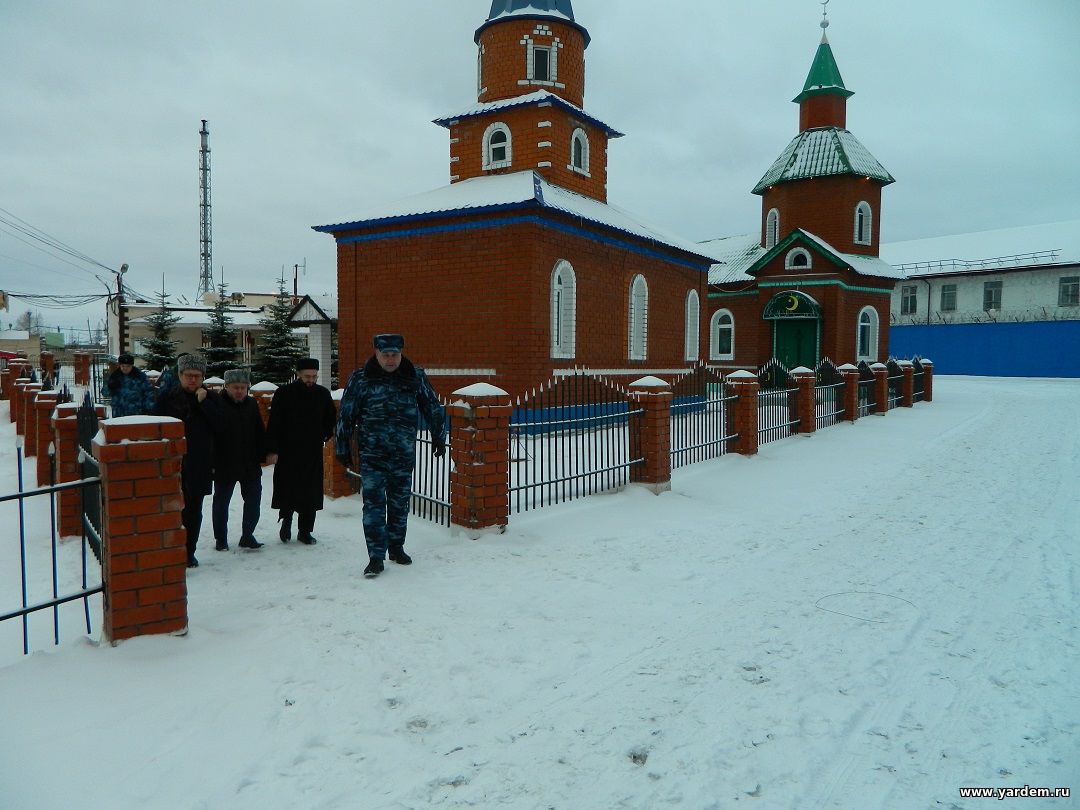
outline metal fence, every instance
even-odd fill
[[[921,358],[917,356],[912,359],[913,371],[913,402],[920,402],[924,400],[925,390],[925,370],[921,362]]]
[[[0,628],[8,621],[21,620],[23,654],[29,654],[31,646],[31,617],[38,613],[51,612],[53,645],[59,645],[61,632],[61,606],[82,600],[82,624],[87,635],[92,632],[89,599],[102,592],[100,564],[89,560],[87,550],[92,551],[100,562],[101,552],[100,520],[101,510],[100,476],[95,472],[89,477],[86,472],[93,457],[84,462],[81,480],[62,484],[55,484],[55,461],[51,465],[51,485],[31,490],[24,489],[22,444],[16,448],[18,492],[0,497],[0,504],[13,503],[17,505],[17,535],[19,547],[20,606],[0,613]],[[61,555],[70,565],[63,570],[65,582],[75,578],[70,570],[71,549],[60,549],[57,522],[57,494],[63,491],[77,489],[82,493],[82,536],[76,563],[78,567],[77,580],[78,588],[61,595]],[[42,538],[39,530],[28,538],[27,501],[33,498],[48,498],[49,536],[48,576],[39,573],[37,564],[32,567],[30,556],[35,556],[40,564],[40,555],[28,554]],[[88,448],[97,427],[96,420],[86,423],[86,429],[94,430],[86,436],[84,447]],[[83,409],[79,411],[80,444],[83,443]],[[89,403],[90,415],[94,415],[92,403],[84,402],[84,408]],[[46,597],[39,595],[44,589]]]
[[[731,434],[728,425],[729,404],[738,398],[728,394],[722,376],[702,364],[673,382],[673,401],[670,418],[671,469],[721,456],[727,453],[730,442],[738,438],[738,434]]]
[[[833,362],[826,358],[821,361],[816,369],[815,404],[816,428],[819,429],[837,424],[845,412],[843,405],[843,394],[845,386],[845,380]]]
[[[899,407],[902,398],[903,376],[903,370],[895,359],[889,359],[887,363],[888,375],[888,395],[887,406],[889,410]]]
[[[791,386],[788,370],[777,360],[773,358],[758,371],[759,388],[758,401],[758,445],[785,438],[793,434],[793,428],[799,424],[798,414],[798,389]]]
[[[430,433],[424,429],[418,429],[415,449],[416,459],[413,473],[412,490],[410,505],[411,514],[445,526],[450,526],[450,473],[451,469],[450,450],[450,435],[447,436],[447,448],[444,455],[437,458],[432,455],[434,443]]]
[[[636,450],[643,409],[631,407],[629,392],[602,378],[582,372],[554,379],[516,401],[510,423],[509,492],[512,512],[521,512],[622,487],[631,481],[631,468],[645,461]]]
[[[858,396],[858,417],[861,418],[876,412],[876,378],[869,364],[865,361],[861,361],[858,365],[859,373]]]

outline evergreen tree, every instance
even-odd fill
[[[296,360],[304,356],[304,348],[302,342],[294,333],[288,321],[294,306],[292,298],[286,291],[283,277],[279,282],[279,291],[274,302],[267,307],[266,314],[260,321],[264,331],[258,342],[256,359],[253,370],[253,376],[256,381],[267,381],[280,385],[290,382],[294,376]]]
[[[143,351],[137,356],[144,361],[146,369],[161,371],[167,367],[175,364],[176,358],[175,348],[180,342],[171,339],[172,330],[181,318],[169,312],[166,293],[163,289],[157,296],[158,310],[145,317],[145,321],[151,330],[152,336],[141,341]]]
[[[206,376],[222,376],[226,370],[240,366],[241,351],[237,346],[238,331],[233,327],[233,320],[227,310],[227,284],[221,283],[218,287],[218,297],[210,316],[210,327],[202,334],[207,345],[200,349],[207,363]]]

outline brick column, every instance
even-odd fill
[[[16,422],[17,432],[25,437],[24,451],[26,456],[35,456],[37,452],[37,436],[34,424],[33,401],[42,387],[41,383],[24,383],[19,393],[18,413]]]
[[[799,421],[798,425],[794,427],[792,433],[811,434],[816,433],[816,375],[813,370],[799,365],[789,373],[798,391],[795,416]]]
[[[10,399],[10,390],[13,378],[10,367],[6,367],[0,370],[0,401]]]
[[[78,386],[90,386],[90,373],[91,357],[89,353],[81,352],[75,352],[73,358],[74,384]]]
[[[222,393],[224,388],[224,381],[222,377],[213,376],[205,379],[203,383],[204,386],[207,390]]]
[[[79,462],[77,415],[80,406],[75,403],[66,403],[57,406],[53,414],[51,421],[56,449],[56,461],[57,483],[65,483],[78,480],[82,477]],[[58,529],[61,537],[77,537],[82,535],[81,504],[82,492],[78,490],[63,490],[57,494]],[[95,410],[99,420],[105,418],[105,406],[96,405]]]
[[[16,424],[16,432],[19,433],[18,426],[18,416],[19,406],[21,402],[21,389],[28,383],[22,379],[16,379],[11,382],[10,394],[9,417],[10,423]]]
[[[882,415],[886,414],[889,408],[888,383],[888,369],[886,365],[881,363],[875,363],[871,365],[871,369],[875,377],[875,398],[876,402],[875,411],[875,415]]]
[[[934,369],[932,360],[920,360],[924,370],[924,388],[923,401],[928,403],[933,401],[933,373]]]
[[[484,382],[454,391],[455,402],[447,409],[451,427],[450,451],[453,464],[450,480],[451,524],[474,538],[488,531],[504,532],[508,522],[509,502],[509,426],[512,410],[508,393]]]
[[[633,456],[645,459],[642,463],[631,468],[631,481],[646,487],[656,494],[671,490],[671,407],[673,400],[673,392],[669,384],[654,376],[647,376],[631,383],[631,409],[642,409],[637,436],[631,431],[631,447]]]
[[[54,443],[54,434],[51,428],[51,417],[57,403],[57,392],[53,391],[43,392],[37,394],[33,403],[31,418],[27,425],[28,432],[33,431],[35,435],[35,444],[38,449],[36,461],[37,486],[42,487],[51,485],[49,446]]]
[[[187,632],[186,553],[185,533],[181,527],[182,496],[180,478],[181,460],[186,448],[183,422],[172,418],[124,417],[103,421],[93,450],[100,463],[104,502],[102,521],[104,606],[103,636],[112,642],[135,636]]]
[[[323,492],[326,497],[335,498],[347,497],[356,493],[353,482],[357,479],[350,479],[344,467],[337,462],[335,453],[336,445],[333,438],[323,447]],[[340,410],[340,406],[343,390],[339,389],[332,392],[336,414]]]
[[[55,361],[54,353],[47,351],[43,351],[40,355],[40,364],[45,375],[51,377],[54,371]]]
[[[729,430],[738,436],[730,446],[731,451],[745,455],[755,455],[758,451],[758,404],[759,384],[756,375],[748,371],[735,371],[728,375],[725,379],[736,399],[733,406],[729,411],[732,421]]]
[[[859,385],[860,377],[858,367],[852,364],[844,364],[837,369],[844,378],[844,387],[842,391],[842,405],[844,409],[844,416],[843,421],[855,422],[859,416]]]
[[[901,360],[897,362],[901,368],[903,375],[901,390],[900,407],[913,408],[914,400],[914,367],[910,360]]]
[[[250,388],[250,395],[254,398],[256,402],[263,420],[264,427],[268,426],[270,406],[274,395],[279,387],[268,381],[263,381],[255,385]]]

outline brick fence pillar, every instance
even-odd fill
[[[855,422],[859,417],[859,390],[860,374],[857,366],[850,364],[844,364],[837,369],[844,378],[844,387],[842,391],[842,406],[844,410],[843,421]]]
[[[270,406],[274,395],[279,387],[273,383],[268,381],[263,381],[258,383],[250,388],[250,394],[255,400],[263,420],[264,427],[268,426]]]
[[[479,383],[454,391],[455,402],[447,408],[452,432],[449,444],[453,464],[450,479],[451,525],[475,538],[488,531],[504,532],[508,522],[509,502],[509,427],[512,411],[509,396],[505,391],[487,383]]]
[[[643,409],[636,437],[631,430],[631,449],[633,457],[642,457],[644,462],[631,468],[631,481],[649,488],[655,495],[671,490],[671,408],[673,400],[673,391],[668,383],[654,376],[647,376],[631,383],[631,409]]]
[[[16,433],[21,433],[18,429],[18,413],[21,402],[21,392],[23,387],[29,383],[25,380],[20,378],[12,381],[10,391],[9,422],[16,424]]]
[[[732,408],[728,412],[731,416],[731,424],[729,431],[733,430],[737,437],[729,448],[734,452],[745,455],[755,455],[758,451],[758,407],[759,383],[756,375],[748,371],[735,371],[728,375],[725,379],[736,399]]]
[[[901,360],[897,362],[901,368],[903,375],[901,386],[901,390],[900,407],[911,408],[914,404],[914,367],[910,360]]]
[[[933,401],[933,373],[934,369],[932,361],[923,359],[921,362],[924,372],[923,383],[924,381],[924,388],[923,401],[928,403]]]
[[[51,427],[51,417],[57,403],[57,391],[42,391],[37,394],[33,403],[31,418],[27,430],[35,433],[35,443],[38,450],[36,466],[37,483],[39,487],[48,486],[52,483],[50,465],[51,458],[49,453],[50,445],[54,445],[54,434]]]
[[[104,610],[103,636],[112,642],[135,636],[185,632],[187,627],[186,565],[187,561],[185,533],[181,527],[182,498],[180,476],[181,460],[186,448],[183,421],[169,418],[123,417],[103,421],[93,450],[100,463],[104,503],[102,518]]]
[[[0,401],[10,399],[10,390],[13,378],[12,377],[12,371],[10,367],[6,367],[0,370]]]
[[[25,437],[25,456],[36,456],[37,450],[37,436],[34,427],[33,401],[42,388],[42,383],[24,383],[20,389],[19,396],[17,420],[16,424],[17,432]]]
[[[77,414],[80,406],[76,403],[66,403],[56,406],[51,420],[56,450],[56,465],[57,483],[66,483],[78,480],[82,477],[79,461]],[[81,490],[71,489],[57,493],[58,528],[61,537],[75,537],[82,535],[81,503],[83,494]],[[99,420],[105,418],[105,407],[97,404],[95,411]]]
[[[816,433],[816,375],[813,370],[800,365],[789,373],[798,391],[795,417],[799,424],[793,427],[792,433],[811,434]]]
[[[55,362],[55,357],[53,353],[48,351],[42,351],[40,354],[40,364],[43,374],[51,378],[54,372]]]
[[[889,408],[888,375],[888,369],[886,365],[881,363],[873,363],[871,369],[875,378],[875,415],[882,415],[886,414]]]
[[[357,479],[350,479],[344,467],[336,461],[336,441],[332,439],[323,447],[323,492],[326,497],[335,498],[346,497],[356,493],[353,481]],[[343,390],[339,389],[331,393],[335,408],[335,412],[339,411]]]
[[[90,386],[90,373],[91,357],[89,353],[81,352],[76,352],[73,356],[73,362],[74,384],[77,386]]]

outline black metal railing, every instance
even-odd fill
[[[903,376],[903,370],[895,359],[890,359],[886,364],[888,371],[888,395],[887,406],[889,410],[899,407],[902,398]]]
[[[450,482],[451,460],[448,433],[446,453],[440,457],[435,457],[432,453],[434,442],[429,432],[422,429],[418,431],[415,447],[416,460],[413,475],[410,509],[412,515],[446,526],[450,526]]]
[[[20,592],[21,596],[20,606],[0,612],[0,629],[6,621],[21,620],[23,654],[29,654],[38,626],[31,623],[33,615],[49,611],[52,615],[52,637],[54,645],[59,645],[61,634],[61,606],[81,600],[83,604],[82,617],[86,635],[92,634],[89,599],[103,591],[99,565],[88,562],[87,551],[92,541],[86,529],[86,520],[79,548],[79,587],[61,595],[61,557],[70,564],[65,570],[65,583],[71,580],[70,567],[72,553],[69,544],[60,545],[57,526],[57,493],[77,488],[84,493],[84,500],[100,500],[100,477],[95,477],[29,490],[24,489],[22,445],[16,448],[18,475],[18,492],[0,497],[0,504],[17,503],[17,519],[9,521],[0,505],[0,519],[7,525],[17,525],[17,533],[5,534],[3,542],[17,534],[19,549]],[[45,524],[42,520],[27,521],[28,501],[34,498],[47,498],[49,533],[47,566],[43,561],[39,543],[45,540],[42,529],[35,529],[30,537],[30,527]],[[52,463],[52,478],[55,483],[55,463]],[[6,556],[9,549],[0,553],[0,557]]]
[[[861,418],[876,412],[876,378],[869,364],[865,361],[860,361],[858,365],[859,374],[858,397],[858,417]]]
[[[521,512],[623,487],[631,480],[631,469],[645,460],[636,450],[643,409],[631,407],[629,393],[609,381],[582,371],[549,382],[517,400],[511,417],[509,457],[509,487],[512,512]]]
[[[923,402],[925,393],[925,370],[921,362],[921,358],[917,356],[912,359],[913,371],[913,402]]]
[[[839,422],[845,411],[843,404],[843,395],[846,384],[842,375],[834,363],[827,359],[823,359],[819,364],[816,370],[815,397],[815,416],[817,429],[834,425]]]
[[[719,457],[727,453],[730,442],[738,438],[738,434],[731,434],[728,427],[729,404],[738,398],[728,394],[722,376],[702,364],[673,382],[673,399],[670,416],[671,468],[675,468]]]
[[[759,386],[758,403],[758,439],[759,445],[791,436],[795,427],[799,425],[798,410],[798,389],[792,386],[788,370],[778,361],[773,358],[758,371]]]

